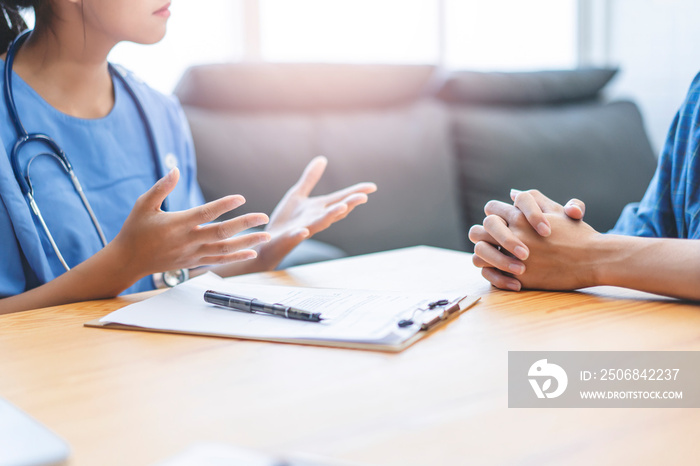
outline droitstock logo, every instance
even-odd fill
[[[563,394],[567,387],[568,383],[568,378],[566,373],[562,367],[552,363],[548,363],[546,359],[541,359],[532,364],[528,372],[529,381],[537,397],[541,399],[548,398],[556,398]],[[556,385],[552,391],[552,381],[556,380]]]
[[[700,408],[700,351],[508,351],[508,408],[558,409],[556,408]]]

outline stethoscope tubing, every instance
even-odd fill
[[[18,36],[11,44],[6,55],[4,75],[5,80],[3,89],[7,110],[17,134],[17,140],[13,146],[10,156],[11,165],[18,184],[29,205],[32,212],[38,220],[48,239],[56,255],[66,271],[70,269],[55,241],[35,200],[34,191],[29,174],[30,165],[36,158],[42,155],[48,155],[54,157],[69,176],[76,192],[79,196],[97,232],[103,247],[107,245],[106,237],[81,185],[70,161],[65,153],[55,141],[46,134],[38,133],[28,133],[22,123],[17,110],[12,88],[12,68],[16,53],[32,31],[28,30]],[[158,178],[163,178],[164,172],[158,153],[153,130],[142,105],[135,92],[127,81],[125,77],[110,64],[107,64],[110,74],[120,80],[136,107],[145,129]],[[24,175],[19,163],[19,154],[21,149],[30,142],[41,143],[51,151],[33,155],[27,164],[26,175]],[[167,211],[167,202],[163,201],[162,209]]]

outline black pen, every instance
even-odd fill
[[[323,319],[320,313],[315,313],[277,303],[272,304],[263,302],[254,298],[248,298],[210,290],[204,292],[204,300],[209,303],[235,310],[252,313],[263,313],[291,319],[313,322],[321,322]]]

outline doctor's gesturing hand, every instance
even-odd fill
[[[0,314],[76,302],[113,297],[121,293],[153,290],[158,279],[171,286],[176,282],[164,277],[186,278],[186,269],[212,265],[216,272],[224,276],[273,269],[297,244],[343,218],[377,189],[373,183],[361,183],[323,196],[310,196],[328,164],[323,156],[312,160],[297,183],[288,191],[272,214],[251,213],[218,223],[214,220],[246,202],[241,195],[231,195],[205,204],[196,177],[195,149],[183,108],[177,101],[154,90],[126,70],[108,63],[109,52],[122,41],[153,45],[164,37],[170,12],[169,7],[142,1],[90,2],[90,12],[78,1],[4,0],[0,2],[0,70],[4,77],[4,105],[0,105],[2,148],[12,148],[2,166],[14,172],[15,183],[6,175],[0,185],[0,258]],[[35,28],[29,31],[19,9],[34,9]],[[180,168],[165,175],[162,170],[171,154]],[[75,193],[62,187],[66,180],[54,176],[58,169],[71,179]],[[99,183],[79,184],[77,172],[86,178],[99,177]],[[88,215],[62,215],[82,206]],[[33,160],[38,160],[32,180],[28,171]],[[12,86],[12,75],[21,78],[24,84]],[[247,231],[269,223],[264,231]],[[110,144],[113,138],[130,144]],[[157,173],[153,181],[143,173]],[[44,216],[37,204],[44,204]]]
[[[215,269],[218,274],[244,273],[274,269],[287,254],[304,240],[326,229],[334,223],[346,217],[355,207],[368,201],[368,194],[377,191],[377,185],[369,182],[359,183],[326,195],[309,196],[321,178],[329,161],[324,156],[316,156],[307,166],[298,181],[288,190],[272,213],[265,230],[270,236],[270,242],[261,243],[255,248],[258,254],[257,260],[223,267],[221,270]]]
[[[177,212],[165,212],[160,209],[163,201],[179,182],[179,171],[175,168],[138,199],[116,237],[103,249],[50,282],[21,294],[1,299],[0,314],[51,305],[115,296],[139,279],[156,272],[217,264],[214,271],[223,275],[229,275],[272,269],[300,242],[347,216],[355,207],[367,201],[369,193],[376,191],[374,183],[360,183],[326,195],[310,197],[310,193],[319,181],[327,164],[325,157],[316,157],[308,165],[298,182],[290,188],[273,212],[266,230],[237,235],[245,230],[268,223],[268,216],[262,213],[251,213],[218,223],[212,223],[216,218],[242,205],[245,201],[241,195],[227,196],[200,206]]]
[[[245,261],[257,257],[257,252],[253,248],[271,239],[270,232],[256,232],[233,236],[247,229],[267,223],[267,215],[260,213],[250,213],[219,223],[210,223],[221,215],[242,205],[245,201],[242,196],[237,195],[225,197],[200,206],[177,212],[166,212],[160,209],[163,201],[179,182],[179,170],[173,169],[138,199],[116,237],[97,253],[49,282],[20,294],[0,299],[0,314],[73,302],[116,296],[138,280],[155,272],[209,265]]]
[[[218,223],[211,223],[223,214],[239,207],[246,202],[241,195],[228,196],[181,212],[165,212],[161,210],[162,203],[175,187],[179,179],[179,170],[173,169],[138,199],[119,233],[109,246],[120,250],[119,254],[133,271],[136,279],[156,272],[241,261],[255,258],[257,254],[252,248],[270,240],[270,233],[256,232],[233,237],[239,232],[268,223],[267,214],[251,213]]]

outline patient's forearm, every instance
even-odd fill
[[[615,235],[600,235],[596,242],[593,253],[598,257],[597,261],[600,265],[595,272],[595,280],[598,285],[614,285],[659,294],[700,301],[700,240],[634,237]]]

